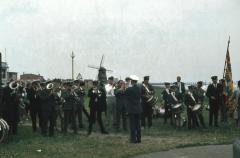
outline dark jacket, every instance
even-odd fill
[[[126,95],[126,104],[127,112],[130,114],[138,114],[142,113],[141,98],[141,90],[137,85],[133,85],[132,87],[127,88],[125,93]]]
[[[141,87],[141,91],[142,97],[141,95],[142,99],[142,103],[145,104],[148,102],[146,101],[150,98],[146,98],[146,94],[154,95],[155,92],[153,86],[150,84],[146,84],[148,85],[144,85],[148,88],[149,92],[147,92],[147,90],[142,84]]]
[[[89,103],[89,107],[95,110],[103,112],[106,111],[106,94],[105,89],[101,86],[100,86],[97,88],[99,92],[97,95],[97,93],[93,93],[93,88],[89,89],[88,93],[88,97],[90,97]]]
[[[181,88],[182,94],[185,94],[185,83],[181,82]],[[174,85],[178,87],[178,91],[179,91],[178,82],[174,82]]]
[[[210,84],[207,89],[206,95],[209,99],[209,104],[211,105],[215,104],[213,105],[217,105],[219,101],[219,86],[217,83],[217,87],[213,87],[215,86],[212,84]],[[215,99],[211,99],[211,97],[215,97]]]
[[[68,90],[63,90],[62,93],[62,98],[64,98],[65,102],[63,104],[63,110],[76,110],[76,103],[75,96]]]
[[[37,92],[32,88],[28,89],[26,89],[27,93],[27,98],[28,98],[30,102],[29,106],[30,110],[36,110],[40,109],[40,104],[39,95],[37,95]]]
[[[194,97],[197,103],[201,104],[202,105],[204,101],[204,97],[206,97],[204,95],[205,91],[201,88],[196,88],[194,91]]]
[[[162,90],[162,98],[164,101],[164,105],[165,107],[170,105],[169,99],[170,89],[168,94],[167,90],[166,92],[166,88],[163,92]]]
[[[10,86],[8,86],[3,89],[3,97],[2,101],[3,105],[2,109],[3,113],[3,118],[7,120],[8,121],[17,121],[19,118],[18,114],[19,104],[19,98],[18,94],[14,93],[12,93],[13,91],[8,87]]]
[[[52,94],[50,94],[49,90],[45,89],[41,90],[38,93],[39,100],[40,102],[40,106],[42,111],[51,111],[56,110],[57,104],[55,98],[56,97]]]
[[[188,107],[192,107],[196,104],[196,100],[193,100],[193,99],[189,93],[188,92],[185,96],[185,104],[188,109],[190,108]],[[195,99],[195,98],[194,97],[194,99]]]
[[[82,88],[78,88],[75,92],[77,95],[79,99],[79,101],[78,99],[76,105],[78,110],[82,108],[84,106],[84,102],[85,90],[81,87]]]
[[[116,105],[117,111],[124,111],[126,108],[126,104],[125,106],[126,103],[125,92],[126,91],[119,88],[116,88],[114,91],[114,93],[116,97]]]

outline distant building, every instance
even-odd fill
[[[2,77],[2,81],[3,85],[6,85],[8,81],[13,80],[11,79],[16,80],[18,79],[17,72],[9,72],[9,68],[7,63],[6,62],[2,62],[1,64],[2,68],[2,72],[1,73]]]
[[[34,74],[23,74],[21,75],[20,76],[20,80],[27,81],[32,81],[36,80],[45,81],[44,77],[39,74],[38,75]]]
[[[1,64],[2,68],[2,73],[1,71],[2,78],[2,82],[5,86],[8,80],[8,68],[9,68],[6,62],[2,62]]]

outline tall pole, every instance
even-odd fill
[[[73,50],[71,55],[72,61],[72,80],[74,80],[74,58],[75,56]]]

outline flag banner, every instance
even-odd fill
[[[227,50],[226,55],[224,70],[224,73],[223,78],[225,79],[226,83],[225,89],[224,90],[224,94],[226,98],[226,106],[230,115],[231,116],[232,116],[235,109],[235,101],[232,99],[234,94],[234,87],[232,78],[232,74],[231,63],[229,50],[230,38],[229,38]]]

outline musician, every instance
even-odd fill
[[[92,131],[92,127],[96,120],[97,120],[98,123],[100,127],[102,135],[103,134],[108,134],[108,133],[105,129],[102,120],[102,112],[106,111],[106,93],[104,87],[104,85],[97,85],[99,84],[98,81],[93,81],[93,86],[88,92],[88,97],[90,97],[89,103],[90,113],[90,120],[89,124],[88,135],[90,135]]]
[[[169,100],[170,90],[170,84],[169,82],[165,82],[165,89],[162,93],[162,97],[164,101],[164,107],[165,111],[164,116],[164,124],[168,123],[167,122],[167,120],[169,117],[172,125],[172,119],[171,115],[172,117],[171,110],[171,105]]]
[[[2,117],[3,113],[3,92],[2,83],[0,83],[0,117]]]
[[[126,111],[126,107],[125,102],[126,104],[125,97],[125,84],[123,80],[119,80],[118,82],[118,86],[117,87],[114,91],[114,93],[116,97],[116,109],[117,107],[116,114],[116,120],[117,118],[116,123],[117,123],[116,126],[116,130],[118,133],[120,126],[120,121],[122,118],[122,124],[123,130],[125,130],[126,132],[127,128]]]
[[[60,85],[63,83],[60,83],[60,84],[58,88],[56,88],[55,92],[56,106],[57,104],[56,108],[57,114],[55,120],[55,127],[57,131],[57,121],[59,117],[60,123],[61,132],[65,131],[64,130],[64,118],[63,109],[63,105],[65,101],[62,96],[62,87],[60,87]]]
[[[57,109],[56,106],[57,106],[56,102],[56,98],[54,92],[53,94],[53,83],[49,83],[46,85],[50,87],[45,87],[45,84],[47,83],[42,83],[42,86],[38,93],[41,107],[42,122],[41,123],[41,132],[42,136],[50,136],[50,137],[54,136],[54,131],[55,121],[57,113]],[[51,84],[52,84],[52,86],[50,85]]]
[[[218,87],[219,91],[219,106],[221,114],[220,117],[221,123],[227,123],[227,109],[226,104],[227,100],[226,87],[226,83],[225,79],[222,79],[220,80],[219,81]]]
[[[183,102],[183,99],[185,98],[183,98],[185,94],[185,83],[183,82],[181,82],[181,77],[179,76],[177,76],[177,82],[174,83],[175,86],[177,86],[178,92],[177,90],[178,94],[177,97],[179,101],[179,102]]]
[[[213,124],[213,118],[214,120],[214,126],[217,127],[218,127],[218,119],[219,103],[219,87],[217,81],[218,83],[218,79],[217,76],[212,76],[211,78],[213,83],[208,86],[207,90],[206,95],[209,99],[209,126],[211,127]]]
[[[38,116],[39,123],[38,124],[40,128],[41,126],[41,119],[42,121],[41,114],[41,110],[39,96],[37,95],[37,91],[39,87],[38,86],[39,83],[37,82],[32,82],[27,89],[27,96],[30,102],[29,107],[30,115],[32,122],[32,126],[33,132],[36,132],[37,129],[36,120]]]
[[[173,121],[170,123],[176,127],[180,127],[180,118],[181,120],[180,112],[176,112],[174,108],[173,107],[179,103],[179,101],[177,97],[178,95],[178,91],[176,86],[175,85],[171,85],[173,86],[170,86],[170,94],[168,96],[168,100],[171,110],[171,120]],[[181,108],[180,106],[179,108]]]
[[[130,134],[130,143],[141,143],[141,127],[140,123],[142,110],[141,101],[141,90],[138,86],[137,83],[139,79],[136,75],[131,75],[130,77],[132,86],[126,89],[125,95],[126,97],[126,103],[127,111],[129,116]]]
[[[78,119],[78,124],[79,128],[83,128],[82,113],[84,113],[88,120],[89,122],[90,117],[84,105],[84,101],[85,91],[84,87],[85,83],[82,81],[76,80],[78,81],[75,81],[76,86],[78,86],[78,87],[75,91],[79,98],[79,100],[77,104],[76,113],[76,115]]]
[[[234,92],[233,98],[234,96],[233,100],[234,98],[235,101],[236,110],[235,108],[236,111],[236,116],[234,117],[236,121],[236,127],[239,128],[240,128],[240,81],[238,81],[237,88]]]
[[[114,93],[115,86],[114,83],[114,77],[112,76],[108,78],[108,84],[105,85],[106,95],[107,99],[106,97],[107,105],[107,119],[109,125],[112,121],[112,126],[115,127],[116,125],[116,99]]]
[[[189,89],[188,93],[185,94],[185,104],[187,108],[188,124],[188,129],[192,129],[196,128],[197,121],[196,118],[196,114],[193,110],[194,104],[195,106],[197,102],[196,101],[193,95],[195,94],[193,94],[194,90],[194,86],[188,86],[188,91]]]
[[[2,99],[3,105],[3,119],[7,121],[8,124],[10,129],[9,130],[9,134],[11,134],[16,135],[18,130],[19,112],[19,96],[17,93],[17,84],[15,81],[11,80],[11,81],[7,83],[7,86],[3,88],[3,101]]]
[[[131,79],[128,77],[126,77],[125,80],[125,88],[127,88],[131,86]]]
[[[73,86],[71,82],[67,82],[65,83],[64,84],[64,90],[62,92],[62,98],[66,101],[63,103],[64,119],[64,129],[63,133],[66,134],[67,134],[68,126],[71,120],[71,123],[74,133],[77,134],[76,116],[76,103]]]
[[[202,89],[203,83],[202,81],[198,81],[197,84],[197,86],[195,90],[194,88],[194,92],[193,92],[196,103],[201,105],[201,107],[197,113],[196,112],[197,126],[199,126],[198,121],[198,119],[200,123],[203,128],[206,128],[203,115],[202,112],[203,112],[204,104],[203,106],[205,95],[205,91]]]
[[[141,122],[142,127],[145,128],[145,120],[147,117],[148,123],[148,124],[149,129],[152,125],[153,109],[152,105],[151,105],[147,102],[149,98],[150,97],[146,97],[150,95],[151,96],[155,94],[153,93],[155,93],[152,85],[150,84],[149,83],[149,76],[145,76],[144,79],[143,83],[142,84],[142,110],[143,110]]]

